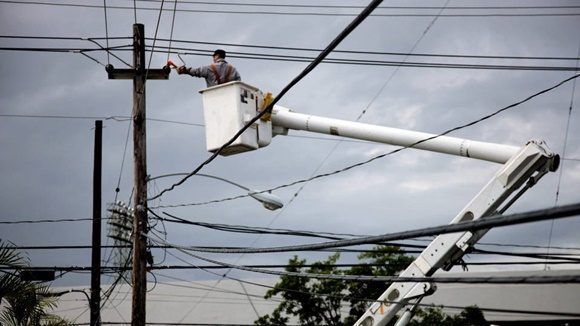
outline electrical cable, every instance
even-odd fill
[[[241,324],[235,323],[237,324],[211,323],[178,323],[170,322],[172,323],[164,322],[145,322],[144,326],[148,325],[157,326],[165,326],[169,325],[178,326],[254,326],[254,324]],[[130,322],[101,322],[101,325],[126,325],[130,324]],[[75,325],[80,326],[88,326],[88,323],[75,323]],[[299,326],[301,325],[295,324],[287,324],[287,326]]]
[[[229,14],[252,15],[275,15],[298,16],[315,16],[338,17],[356,17],[357,13],[336,13],[314,12],[263,11],[218,10],[184,9],[178,9],[178,12],[215,14]],[[580,13],[568,12],[561,12],[557,13],[495,13],[473,14],[450,14],[440,15],[440,17],[486,18],[497,17],[495,18],[520,17],[561,17],[580,16]],[[26,1],[0,0],[0,3],[10,4],[31,5],[86,8],[103,9],[101,5],[93,5],[70,3],[61,3],[34,1]],[[371,17],[434,17],[436,14],[415,14],[404,13],[400,14],[372,14]],[[146,7],[136,7],[135,5],[131,7],[127,6],[109,6],[109,9],[126,10],[133,10],[156,11],[159,9]],[[161,9],[165,11],[170,11],[167,9]]]
[[[149,61],[145,75],[145,78],[143,84],[143,90],[145,89],[145,85],[148,79],[148,75],[152,62],[152,58],[153,54],[155,51],[155,45],[157,40],[157,36],[160,24],[161,16],[163,11],[164,1],[166,0],[161,0],[161,3],[157,20],[154,36],[150,54]],[[142,35],[143,39],[145,39],[145,35]],[[140,99],[141,101],[141,96]]]
[[[240,266],[245,267],[259,269],[272,269],[292,267],[301,268],[326,267],[346,268],[359,267],[381,267],[385,264],[361,263],[353,263],[325,264],[317,263],[315,264],[297,264],[293,265],[283,264],[245,264]],[[18,267],[8,266],[10,267],[1,266],[0,272],[28,270],[48,270],[62,272],[91,272],[92,266],[38,266]],[[196,268],[213,270],[220,269],[231,269],[227,266],[213,265],[201,265],[197,266],[185,265],[158,265],[147,268],[151,271],[170,270],[181,270],[198,269]],[[465,265],[481,266],[508,265],[544,265],[545,261],[474,261],[472,262],[465,262]],[[103,266],[101,269],[101,274],[107,274],[116,273],[119,271],[130,271],[130,267],[125,268],[116,266]],[[580,265],[580,260],[572,261],[561,260],[550,262],[550,264],[561,265]],[[392,266],[407,267],[407,264],[391,264]]]
[[[475,59],[498,59],[521,60],[543,60],[576,61],[580,59],[579,57],[565,57],[543,56],[519,56],[497,55],[478,55],[456,54],[420,53],[396,52],[385,52],[362,50],[334,50],[333,53],[337,53],[364,55],[398,56],[409,57],[431,57],[452,58]],[[262,50],[256,53],[244,53],[250,55],[264,54],[264,50],[281,50],[305,52],[320,52],[324,49],[316,48],[290,47],[282,46],[274,46],[254,44],[240,43],[212,42],[156,38],[160,42],[169,42],[218,46],[249,48],[254,48]],[[53,40],[86,41],[88,38],[52,36],[31,36],[9,35],[0,35],[0,38],[17,39],[30,39]],[[133,37],[109,37],[110,40],[125,40],[130,39]],[[105,40],[107,37],[90,37],[91,40]],[[206,51],[203,53],[210,53],[214,50],[194,50],[197,51]],[[145,40],[153,40],[149,36]],[[115,46],[110,49],[116,49]]]
[[[76,37],[52,36],[41,36],[19,35],[0,35],[0,38],[13,39],[30,39],[53,40],[58,40],[79,41],[98,40],[104,40],[108,37],[92,37],[88,38]],[[131,39],[131,37],[111,37],[108,39],[123,40]]]
[[[113,120],[118,122],[131,121],[131,117],[127,116],[79,116],[57,115],[41,115],[19,114],[0,114],[0,117],[23,118],[35,118],[58,119],[74,119],[103,120]],[[205,125],[198,123],[191,123],[187,122],[164,119],[152,118],[146,118],[147,121],[160,122],[166,123],[186,125],[199,127],[203,127]]]
[[[122,178],[126,156],[128,145],[130,133],[132,126],[132,119],[128,119],[129,123],[127,129],[126,137],[125,141],[120,170],[117,182],[117,185],[114,191],[115,191],[115,195],[114,202],[116,203],[118,199],[118,197],[120,190],[120,185]]]
[[[511,252],[497,251],[485,250],[477,248],[473,250],[474,253],[478,253],[488,255],[495,255],[510,256],[531,258],[540,259],[544,259],[545,261],[552,260],[563,260],[575,262],[580,262],[580,258],[578,254],[554,254],[548,255],[541,253],[535,253]]]
[[[111,296],[117,285],[121,280],[124,272],[120,272],[115,280],[109,287],[101,296],[101,304],[100,309],[104,309],[103,308],[106,304],[108,300]],[[124,267],[128,268],[128,266],[132,256],[132,253],[130,252],[124,264]],[[129,249],[132,251],[132,248]]]
[[[399,70],[401,66],[397,66],[376,94],[362,111],[359,115],[355,121],[359,122],[360,120],[370,107],[384,90],[389,83],[395,75]],[[344,137],[334,144],[334,145],[327,154],[318,165],[310,174],[310,178],[311,178],[318,174],[320,170],[341,144],[344,139]],[[409,53],[413,53],[415,49],[421,41],[426,35],[429,30],[434,24],[439,16],[436,16],[427,26],[421,35],[415,42],[414,44],[408,52]],[[306,183],[301,184],[297,191],[293,194],[291,198],[285,206],[283,210],[278,213],[275,219],[277,219],[294,201],[303,190],[309,182],[304,182]],[[448,4],[450,0],[447,0],[442,8],[437,14],[441,14],[443,10]],[[405,56],[402,61],[404,64],[409,56]]]
[[[534,248],[545,249],[549,247],[545,246],[526,244],[518,244],[500,243],[478,242],[478,245],[483,246],[490,246],[509,247],[513,247],[530,248]],[[580,247],[572,247],[556,246],[552,246],[550,247],[554,249],[573,250],[580,250]]]
[[[344,301],[346,300],[353,301],[365,301],[371,303],[377,302],[376,300],[372,299],[356,298],[343,295],[318,294],[318,293],[305,292],[289,289],[278,287],[275,288],[271,286],[265,285],[260,283],[241,280],[227,276],[223,276],[235,281],[240,281],[244,283],[266,288],[271,289],[275,289],[281,292],[288,292],[304,294],[318,296],[320,297],[337,298]],[[560,313],[554,312],[526,311],[518,310],[484,308],[479,307],[483,311],[488,311],[510,313],[525,313],[541,315],[557,315]],[[444,308],[452,308],[463,309],[466,307],[461,307],[445,305]],[[562,313],[565,315],[575,317],[580,315],[576,314],[573,316],[567,313]],[[418,306],[424,306],[429,307],[432,305],[420,304]],[[389,303],[397,303],[397,301],[389,301]],[[187,263],[193,266],[196,266],[191,263]]]
[[[49,223],[71,222],[89,221],[91,221],[94,219],[90,218],[70,218],[66,219],[49,219],[31,220],[27,220],[5,221],[0,221],[0,225],[5,225],[24,224],[28,224]]]
[[[578,71],[579,67],[569,66],[551,66],[529,65],[502,65],[451,63],[427,62],[415,62],[399,61],[379,60],[327,58],[321,63],[330,64],[355,65],[364,66],[381,66],[403,68],[427,68],[450,69],[502,70],[515,71]],[[111,50],[122,51],[130,51],[127,45],[108,48],[92,49],[65,48],[13,47],[0,47],[0,51],[42,52],[51,53],[78,53],[85,56],[101,65],[105,65],[92,57],[88,56],[85,52],[97,51],[102,50],[113,56],[127,65],[125,61],[111,52]],[[257,60],[264,60],[288,62],[310,62],[314,57],[300,56],[278,55],[251,53],[247,53],[231,51],[228,56],[234,58]],[[170,47],[158,46],[156,47],[161,50],[152,49],[148,50],[153,53],[174,53],[188,55],[196,55],[205,56],[212,51],[208,50],[189,49]],[[185,50],[190,52],[180,52],[171,50]],[[569,58],[560,58],[567,60]]]
[[[192,253],[180,248],[176,248],[180,251],[194,258],[229,268],[256,273],[280,276],[286,276],[306,278],[323,279],[363,282],[382,282],[405,283],[409,282],[432,283],[490,284],[544,284],[567,283],[580,283],[580,275],[576,274],[549,276],[509,276],[475,277],[413,277],[362,275],[347,275],[329,274],[277,271],[254,268],[231,264],[200,256]],[[154,239],[153,242],[163,243]]]
[[[151,293],[150,296],[153,297],[159,297],[182,298],[197,298],[201,296],[197,295],[193,295],[172,293]],[[187,286],[181,286],[181,284],[169,283],[165,283],[160,281],[159,284],[165,286],[180,288],[189,289],[204,290],[207,289],[203,287]],[[228,300],[229,302],[242,301],[246,299],[230,297],[212,297],[211,299],[217,300],[215,299]],[[163,277],[167,277],[168,279],[172,279],[187,283],[191,283],[190,281],[179,278],[174,278],[170,276],[157,274],[159,278]],[[253,295],[254,298],[264,302],[263,304],[269,300],[264,299],[262,295]],[[223,291],[216,290],[215,292],[229,294],[230,292],[224,289]],[[238,292],[233,294],[245,295],[239,292]]]
[[[106,41],[106,45],[109,49],[108,26],[107,9],[106,0],[103,0],[104,14],[105,23]],[[107,59],[109,65],[110,63],[110,55],[108,51],[107,52]]]
[[[318,294],[320,293],[305,292],[279,287],[273,287],[261,283],[238,279],[228,276],[224,276],[224,277],[234,281],[243,282],[243,283],[269,289],[276,289],[283,292],[288,292],[312,295],[321,297],[336,298],[343,300],[356,301],[365,301],[371,303],[378,302],[374,299],[357,298],[344,295]],[[553,312],[531,311],[502,309],[486,308],[478,307],[483,311],[513,313],[522,313],[538,315],[554,315],[561,316],[580,317],[579,313]],[[443,307],[449,308],[464,309],[465,307],[446,305]],[[419,304],[419,306],[431,307],[431,305],[423,304]],[[189,262],[183,261],[188,264],[195,267],[195,265]],[[398,301],[387,301],[390,303],[398,303]],[[182,261],[179,257],[173,256]]]
[[[96,59],[83,52],[78,52],[82,55],[91,60],[104,67],[106,67],[105,65]]]
[[[570,123],[574,104],[574,98],[576,86],[576,80],[573,81],[572,88],[571,97],[570,102],[565,130],[563,143],[562,156],[566,155]],[[564,169],[564,161],[562,161],[558,175],[558,181],[556,190],[554,206],[557,206],[559,198],[561,182]],[[550,248],[552,241],[553,230],[555,222],[553,219],[550,224],[547,254],[550,255]],[[580,43],[579,45],[577,55],[580,56]],[[576,67],[578,68],[580,61],[576,61]],[[547,263],[544,267],[544,270],[548,268]]]
[[[150,271],[148,271],[149,275],[150,273],[154,279],[154,284],[152,288],[151,289],[147,289],[146,292],[149,293],[153,291],[157,286],[157,278],[155,274]]]
[[[246,297],[258,319],[260,319],[261,315],[260,314],[256,308],[248,292],[245,287],[243,282],[238,282],[242,288],[246,296]]]
[[[137,7],[136,0],[133,0],[133,4],[134,18],[134,24],[137,24]]]
[[[20,51],[37,52],[60,53],[78,53],[82,54],[86,52],[107,51],[109,54],[111,50],[129,50],[126,45],[121,45],[119,46],[110,47],[106,48],[104,47],[96,49],[97,48],[70,48],[58,47],[60,48],[54,47],[0,47],[0,50],[5,51]]]
[[[175,20],[177,5],[177,1],[174,1],[174,6],[173,10],[171,28],[170,33],[169,44],[167,54],[167,61],[169,61],[170,57],[171,49],[171,45],[173,37],[173,35]]]
[[[547,220],[552,218],[556,219],[570,217],[580,214],[580,203],[568,205],[506,215],[494,215],[476,220],[463,222],[456,224],[443,225],[400,232],[390,233],[382,235],[368,237],[342,240],[304,245],[262,248],[258,249],[225,249],[219,250],[193,246],[182,246],[166,243],[162,244],[185,250],[210,253],[252,253],[281,252],[302,250],[323,249],[342,247],[388,241],[402,240],[413,238],[459,232],[485,230],[494,227],[513,225]]]
[[[551,263],[556,262],[559,264],[567,262],[573,264],[580,262],[580,258],[577,258],[579,254],[556,252],[549,255],[539,252],[517,252],[495,251],[481,249],[477,247],[468,253],[470,255],[496,255],[514,257],[540,259],[549,259]],[[12,246],[11,249],[24,250],[70,250],[91,249],[91,246],[78,246],[75,245],[71,246]],[[336,249],[312,249],[314,250],[305,249],[295,250],[300,252],[307,251],[317,252],[348,253],[376,253],[382,251],[374,249],[352,249],[338,248]],[[259,250],[259,248],[251,247],[218,247],[204,246],[201,248],[212,250]],[[391,250],[390,253],[407,254],[420,254],[423,250]],[[61,268],[68,271],[70,267],[70,271],[83,271],[85,267],[69,266]],[[149,248],[170,249],[176,249],[168,245],[150,245]],[[130,248],[130,246],[103,246],[103,248],[110,248],[114,249],[125,248]],[[129,270],[128,268],[120,267],[120,270]],[[160,269],[165,269],[167,266],[161,266]],[[109,258],[105,261],[108,265]],[[391,242],[386,245],[393,245]],[[43,269],[42,266],[36,269]],[[47,267],[49,270],[53,267]],[[493,265],[493,263],[488,264]]]
[[[405,68],[427,68],[450,69],[496,70],[517,71],[578,71],[579,69],[573,66],[543,66],[521,65],[500,65],[478,64],[449,63],[429,62],[416,62],[394,61],[383,60],[353,59],[327,58],[321,63],[330,64],[352,65],[365,66],[377,66]],[[301,56],[279,55],[248,53],[250,54],[234,51],[230,51],[227,56],[232,58],[289,62],[311,62],[312,57]],[[185,49],[187,52],[183,52],[184,48],[178,48],[174,47],[174,53],[186,55],[192,55],[205,56],[212,51],[208,50]],[[159,53],[164,53],[164,50],[155,50]],[[158,46],[159,49],[165,49],[168,47]]]
[[[551,9],[580,9],[580,6],[563,5],[549,6],[453,6],[449,7],[433,6],[400,6],[384,5],[377,7],[377,10],[400,9],[427,10],[438,10],[443,8],[453,10],[509,10]],[[322,5],[318,4],[314,5],[306,4],[283,4],[261,3],[221,2],[216,2],[183,0],[179,0],[180,3],[187,4],[197,4],[221,6],[237,6],[266,7],[301,8],[321,8],[344,9],[364,9],[364,6],[356,5]],[[161,0],[137,0],[143,2],[158,2]],[[174,2],[173,0],[167,2]]]
[[[320,174],[310,178],[295,181],[257,192],[255,193],[260,193],[271,192],[280,189],[289,187],[316,179],[332,176],[370,163],[381,158],[395,154],[420,144],[468,127],[472,126],[489,119],[503,112],[520,105],[534,98],[557,88],[570,81],[580,77],[580,73],[564,80],[555,85],[533,94],[524,99],[497,110],[476,120],[460,125],[433,136],[425,138],[407,146],[401,147],[391,151],[370,158],[364,161],[359,162],[331,172]],[[248,197],[248,194],[235,196],[199,203],[157,206],[151,208],[172,207],[181,207],[228,201]],[[191,176],[198,172],[201,168],[217,156],[218,151],[188,175]],[[155,199],[161,196],[163,193],[171,190],[185,181],[188,177],[160,193],[151,199]],[[241,129],[231,141],[222,146],[222,149],[226,147],[246,129]],[[259,118],[266,110],[255,117]],[[248,126],[255,121],[251,120],[246,126]]]
[[[165,213],[167,215],[175,218],[176,220],[163,219],[169,222],[199,226],[219,231],[252,234],[265,234],[309,237],[320,238],[330,240],[342,240],[347,239],[344,237],[357,238],[368,237],[372,235],[351,234],[324,232],[319,232],[299,230],[277,229],[249,226],[236,226],[221,224],[217,224],[198,222],[193,222]],[[557,253],[550,255],[546,255],[538,253],[511,253],[479,249],[479,246],[496,246],[534,248],[544,249],[548,247],[542,246],[512,245],[488,243],[478,243],[478,247],[471,253],[480,254],[507,255],[520,256],[528,258],[538,258],[538,254],[551,260],[553,255],[573,255],[575,254]],[[389,242],[376,243],[392,246],[407,248],[412,248],[425,249],[426,245],[413,245],[405,243]],[[422,251],[400,250],[400,253],[420,253]],[[580,248],[560,247],[558,249],[571,250],[580,250]]]
[[[194,286],[183,284],[161,283],[169,286],[181,288],[185,288],[199,290],[206,290],[214,292],[241,295],[245,296],[245,293],[225,289],[217,288],[203,284],[198,283],[165,274],[159,273],[155,273],[159,276],[178,281],[183,282],[196,284],[199,286]],[[254,297],[263,299],[263,295],[257,295],[249,294]],[[195,268],[193,265],[189,267]],[[265,299],[268,300],[270,299]]]
[[[579,57],[565,57],[543,56],[519,56],[497,55],[478,55],[456,54],[419,53],[399,52],[386,52],[362,50],[334,50],[333,53],[365,55],[399,56],[408,57],[429,57],[450,58],[473,59],[495,59],[518,60],[556,60],[575,61],[580,59]],[[158,38],[159,41],[167,42],[172,41],[176,43],[197,44],[204,45],[236,47],[237,48],[253,48],[261,50],[256,53],[251,53],[235,52],[240,54],[255,55],[264,54],[264,50],[282,50],[304,52],[320,52],[324,49],[314,48],[293,47],[264,45],[241,43],[212,42],[184,40],[174,40]],[[192,49],[192,51],[205,51],[210,54],[212,50]],[[191,50],[188,48],[182,48],[186,50]],[[228,51],[229,55],[233,51]]]
[[[224,149],[232,143],[246,130],[259,119],[267,113],[269,113],[277,102],[296,84],[307,75],[345,39],[359,24],[363,22],[382,1],[383,0],[372,0],[370,4],[342,31],[331,42],[317,57],[314,61],[313,61],[296,77],[288,84],[284,87],[268,106],[249,121],[228,141],[224,144],[205,161],[180,181],[165,189],[155,196],[148,200],[152,200],[161,197],[164,193],[172,190],[177,186],[181,185],[189,178],[194,175],[204,167],[214,160]]]
[[[344,233],[319,232],[298,230],[282,229],[277,229],[266,227],[251,226],[233,225],[210,223],[190,221],[165,212],[163,213],[174,220],[161,217],[156,217],[160,220],[175,223],[184,224],[203,227],[221,231],[254,234],[267,234],[286,235],[322,238],[332,240],[340,240],[345,238],[343,237],[360,237],[366,235],[360,235]]]
[[[180,181],[165,190],[161,191],[158,195],[153,197],[152,199],[159,198],[164,192],[169,191],[178,185],[183,183],[187,179],[199,171],[204,165],[208,164],[219,155],[222,150],[231,143],[242,133],[263,115],[271,111],[275,104],[298,82],[318,65],[333,50],[337,47],[339,43],[367,17],[383,0],[373,0],[359,15],[356,19],[352,22],[327,46],[325,50],[320,53],[317,58],[313,61],[293,80],[289,83],[263,111],[258,114],[251,120],[229,141],[219,149],[207,160],[195,170]],[[201,300],[200,300],[190,309],[180,321],[183,321],[198,305]],[[219,284],[223,278],[220,278],[215,285]],[[225,278],[229,272],[229,271],[224,274]],[[280,216],[279,212],[276,217]],[[275,219],[269,223],[273,223]],[[238,260],[242,258],[239,256]]]
[[[94,39],[89,38],[85,38],[81,40],[85,40],[97,45],[101,50],[108,51],[106,52],[115,58],[129,67],[132,67],[128,63],[113,53],[109,50],[105,48],[99,43],[94,40]]]

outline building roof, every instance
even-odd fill
[[[225,324],[252,325],[257,318],[273,311],[279,302],[279,297],[266,301],[263,297],[269,286],[275,285],[276,279],[266,279],[252,280],[252,284],[226,279],[219,281],[178,282],[150,284],[150,289],[147,295],[147,322],[169,324]],[[570,320],[571,316],[561,315],[545,315],[536,312],[580,313],[580,284],[439,284],[436,292],[431,296],[425,298],[422,303],[427,304],[464,307],[474,305],[487,309],[531,311],[533,313],[509,313],[484,310],[487,321],[507,321]],[[131,314],[131,286],[122,283],[115,291],[103,307],[101,314],[102,322],[129,323]],[[82,293],[72,293],[62,297],[55,313],[78,323],[89,323],[89,313],[86,298]],[[580,270],[566,270],[564,271],[543,271],[484,273],[461,273],[460,276],[482,276],[545,275],[580,274]],[[461,310],[445,308],[447,314],[457,314]],[[450,272],[444,276],[452,276]]]

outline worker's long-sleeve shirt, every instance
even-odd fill
[[[237,81],[241,80],[240,74],[238,72],[235,67],[229,64],[223,59],[218,59],[215,63],[211,65],[194,68],[189,68],[185,71],[190,75],[196,77],[205,78],[208,87],[213,86],[231,81]],[[212,67],[212,66],[215,67],[215,73]]]

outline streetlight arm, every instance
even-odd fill
[[[198,173],[197,172],[196,176],[198,176],[215,179],[220,180],[233,185],[239,188],[243,189],[247,191],[250,191],[250,189],[246,187],[227,179],[216,176]],[[150,178],[148,178],[147,182],[162,178],[166,177],[177,176],[183,176],[190,175],[187,173],[175,173],[171,174],[166,174]]]
[[[222,181],[230,184],[247,191],[249,196],[258,201],[268,210],[275,210],[283,207],[283,203],[280,198],[268,192],[262,192],[255,190],[249,188],[227,179],[220,177],[212,175],[198,173],[194,175],[196,176],[205,177]],[[175,173],[171,174],[167,174],[148,178],[147,182],[162,178],[166,177],[177,176],[188,176],[188,173]]]

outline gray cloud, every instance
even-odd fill
[[[276,212],[265,211],[254,200],[246,199],[204,206],[164,209],[177,215],[201,221],[323,231],[377,234],[448,223],[501,166],[489,163],[408,150],[345,173],[309,182],[299,196],[275,221]],[[1,220],[91,217],[93,121],[13,118],[0,117]],[[470,121],[515,102],[573,75],[569,72],[537,72],[401,68],[371,105],[362,122],[436,133]],[[0,51],[0,105],[2,114],[94,116],[129,116],[131,109],[131,81],[108,81],[103,67],[78,54],[54,54]],[[576,18],[548,17],[540,18],[439,18],[414,51],[428,53],[540,56],[577,56],[578,43],[577,32],[580,23]],[[350,18],[217,15],[177,13],[174,39],[321,48],[349,23]],[[279,102],[300,112],[353,121],[372,100],[396,68],[321,64]],[[335,142],[291,137],[276,137],[268,148],[235,156],[219,158],[201,172],[221,176],[260,190],[309,177],[333,147]],[[537,138],[546,140],[552,149],[561,154],[573,83],[569,84],[480,124],[454,133],[458,137],[518,145]],[[2,4],[0,27],[5,35],[26,35],[92,37],[104,36],[103,11]],[[148,166],[150,175],[190,171],[206,158],[204,128],[151,121],[148,125]],[[203,124],[201,97],[197,91],[205,86],[203,80],[172,74],[169,81],[148,81],[147,86],[148,117]],[[339,49],[404,52],[412,48],[431,18],[369,18],[342,44]],[[120,198],[127,201],[132,189],[132,147],[130,141],[123,171],[121,165],[128,123],[106,120],[104,132],[103,203],[112,203],[121,171]],[[90,244],[90,224],[80,223],[1,227],[0,238],[22,245],[57,245]],[[306,64],[231,58],[244,80],[276,95]],[[216,181],[193,178],[153,204],[169,204],[199,202],[240,194],[239,190]],[[168,241],[182,244],[238,246],[251,245],[255,237],[167,225]],[[329,172],[391,150],[392,146],[343,142],[326,161],[319,172]],[[546,245],[549,231],[546,223],[490,231],[488,241]],[[512,212],[554,206],[559,172],[550,174],[516,203]],[[31,252],[32,265],[89,265],[87,252]],[[576,202],[579,187],[580,169],[578,161],[564,161],[559,204]],[[575,219],[555,222],[552,244],[580,246],[574,232],[579,226]],[[109,35],[131,36],[132,11],[109,11]],[[580,158],[578,110],[573,108],[566,157]],[[2,46],[70,46],[69,42],[0,40]],[[244,256],[242,263],[284,263],[291,255]],[[262,246],[301,243],[305,239],[264,236],[256,243]],[[145,23],[147,37],[154,37],[156,12],[139,12],[139,21]],[[164,13],[158,36],[168,39],[171,15]],[[61,284],[88,284],[88,276],[63,277]],[[184,56],[188,66],[207,64],[209,57]],[[288,203],[299,185],[274,192]],[[166,54],[154,54],[151,67],[159,68],[167,58]],[[507,64],[558,65],[562,62],[511,61]],[[176,179],[164,180],[149,190],[152,195]],[[130,52],[118,52],[123,59],[131,63]],[[102,63],[108,62],[105,54],[93,54]],[[501,62],[480,59],[474,63],[493,64]],[[291,130],[291,135],[318,136]],[[322,253],[308,254],[311,259],[325,257]],[[113,65],[122,69],[123,64],[112,58]],[[215,256],[233,262],[236,257]],[[76,46],[89,46],[84,42],[71,42]],[[210,50],[215,46],[192,46]],[[180,263],[169,256],[167,263]],[[113,44],[130,44],[130,39]],[[223,47],[232,52],[241,48]]]

